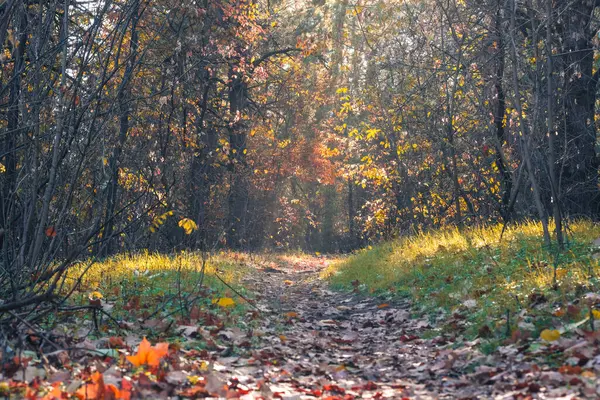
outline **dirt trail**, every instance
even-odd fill
[[[252,374],[258,379],[265,378],[261,391],[266,396],[290,399],[328,398],[332,399],[357,398],[462,399],[492,398],[492,390],[502,389],[502,381],[490,386],[491,368],[473,367],[470,375],[461,375],[454,371],[469,370],[469,364],[480,365],[486,357],[473,348],[475,343],[463,343],[459,350],[451,350],[442,338],[423,340],[420,335],[429,328],[427,321],[410,319],[410,304],[406,301],[386,305],[374,298],[367,298],[358,294],[333,292],[318,276],[320,266],[308,265],[300,270],[296,267],[261,270],[246,279],[245,284],[258,295],[257,305],[266,319],[265,328],[261,333],[259,349],[254,353],[256,358],[261,360],[263,366]]]

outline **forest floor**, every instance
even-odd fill
[[[571,326],[572,334],[546,340],[523,337],[523,329],[517,329],[493,350],[485,351],[484,336],[467,339],[461,332],[470,310],[464,307],[441,320],[424,314],[406,297],[390,295],[371,296],[357,286],[352,290],[333,290],[325,276],[335,262],[327,258],[286,255],[264,260],[241,259],[245,271],[236,285],[212,295],[221,296],[201,310],[191,310],[188,318],[140,318],[144,306],[151,298],[127,302],[119,333],[106,326],[97,335],[88,333],[93,321],[77,319],[60,326],[66,334],[60,336],[56,329],[43,339],[35,332],[26,333],[26,340],[38,342],[38,353],[29,351],[16,356],[12,365],[5,365],[0,382],[0,394],[8,398],[53,399],[181,399],[185,398],[300,399],[324,398],[329,400],[363,398],[428,399],[572,399],[600,397],[600,334],[580,329],[582,324]],[[110,299],[103,299],[103,306],[115,309]],[[153,296],[163,298],[165,294],[153,288]],[[87,332],[78,336],[77,330]]]
[[[258,304],[266,319],[265,334],[256,353],[270,362],[253,371],[254,379],[264,379],[264,393],[269,397],[296,399],[322,397],[331,399],[358,398],[457,399],[596,398],[600,395],[598,381],[593,373],[584,374],[581,367],[558,367],[550,362],[549,355],[562,353],[566,345],[574,358],[581,356],[576,349],[589,346],[590,342],[582,341],[554,344],[530,354],[517,345],[507,344],[488,356],[479,351],[480,339],[469,341],[451,335],[430,336],[432,325],[427,317],[415,318],[409,300],[398,300],[382,303],[381,299],[356,293],[331,291],[327,283],[319,278],[321,263],[300,262],[296,264],[251,275],[245,281],[260,295]]]

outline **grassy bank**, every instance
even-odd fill
[[[361,251],[342,262],[333,265],[323,272],[333,286],[340,288],[355,288],[373,293],[385,293],[411,297],[420,310],[434,316],[444,315],[448,318],[455,313],[462,313],[466,318],[461,327],[467,337],[473,337],[485,331],[488,336],[499,337],[506,334],[507,312],[514,331],[520,324],[539,330],[584,318],[587,311],[582,307],[579,313],[561,313],[560,308],[577,302],[583,294],[598,289],[598,281],[594,278],[600,271],[598,260],[594,256],[593,241],[600,236],[600,226],[586,221],[569,224],[569,242],[565,251],[558,255],[555,250],[543,248],[541,224],[528,222],[509,228],[500,241],[501,225],[467,229],[463,232],[450,228],[416,235]],[[557,285],[554,284],[554,266],[556,262],[557,268]],[[450,325],[446,329],[456,329],[456,324]],[[558,315],[565,321],[555,321]],[[518,316],[511,320],[510,315]]]
[[[69,271],[65,286],[61,290],[63,295],[69,294],[70,304],[80,305],[95,304],[94,301],[101,300],[102,306],[115,319],[127,321],[143,321],[142,327],[153,328],[158,335],[165,333],[167,324],[180,324],[204,318],[207,312],[215,312],[219,314],[235,315],[245,311],[245,292],[239,280],[248,272],[247,255],[237,253],[223,252],[204,260],[201,253],[191,252],[184,252],[165,254],[143,252],[141,253],[124,253],[102,260],[86,260],[72,267]],[[106,328],[115,328],[106,319]]]

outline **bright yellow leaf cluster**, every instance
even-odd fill
[[[193,231],[197,230],[197,224],[192,220],[188,218],[184,218],[179,221],[178,226],[184,229],[185,233],[189,236]]]
[[[540,334],[540,338],[544,340],[549,342],[558,340],[559,339],[561,335],[559,331],[555,330],[545,329]]]
[[[154,233],[165,222],[168,217],[173,215],[175,213],[172,211],[167,211],[167,212],[160,215],[153,219],[153,220],[149,228],[150,232]]]
[[[235,301],[231,298],[227,297],[223,297],[221,298],[213,299],[212,302],[213,304],[217,304],[218,306],[226,308],[228,307],[232,307],[236,305]]]

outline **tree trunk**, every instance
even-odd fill
[[[247,94],[247,87],[246,83],[241,76],[234,76],[233,70],[230,74],[232,77],[229,91],[230,111],[233,120],[229,129],[230,155],[232,175],[228,205],[229,205],[227,241],[228,245],[238,249],[243,247],[246,234],[247,219],[248,191],[248,184],[246,174],[246,159],[245,155],[246,143],[246,134],[243,129],[242,114],[246,106]]]
[[[597,73],[593,75],[594,46],[592,42],[595,35],[589,30],[595,2],[588,0],[569,2],[563,0],[557,6],[561,16],[556,25],[562,35],[562,71],[564,75],[564,91],[561,96],[563,101],[565,143],[561,184],[564,188],[563,204],[565,213],[573,217],[582,215],[598,218],[599,212],[598,164],[596,150],[596,134],[594,109],[596,100]]]

